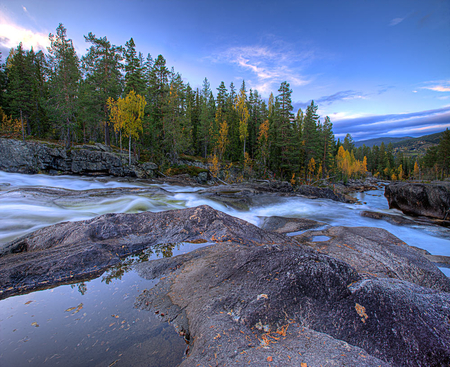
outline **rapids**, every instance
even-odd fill
[[[197,193],[201,188],[164,185],[150,185],[139,181],[133,182],[110,178],[94,178],[71,176],[30,175],[0,172],[0,245],[32,231],[59,222],[81,220],[112,212],[119,213],[134,213],[144,211],[156,212],[160,211],[193,207],[205,204],[258,226],[261,216],[278,216],[307,218],[324,222],[331,226],[364,226],[384,228],[410,245],[425,249],[432,254],[450,256],[450,231],[445,227],[423,225],[403,226],[394,225],[382,220],[377,220],[361,216],[360,213],[365,210],[379,211],[404,216],[400,211],[388,208],[388,204],[381,190],[355,194],[363,205],[358,205],[335,202],[327,199],[318,199],[275,197],[260,199],[255,197],[253,207],[248,211],[240,211],[211,200]],[[126,187],[132,188],[161,187],[172,195],[151,197],[131,194],[99,198],[95,200],[56,203],[47,196],[35,197],[19,190],[26,187],[57,188],[79,191],[84,190]]]

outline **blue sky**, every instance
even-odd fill
[[[92,32],[97,36],[106,36],[113,44],[122,45],[133,36],[138,51],[155,56],[163,54],[169,67],[173,66],[193,88],[199,87],[206,76],[215,90],[222,80],[229,86],[232,81],[237,87],[245,80],[247,87],[257,89],[265,99],[272,92],[276,95],[281,82],[287,80],[293,90],[292,99],[295,110],[303,108],[313,99],[319,106],[319,113],[322,117],[330,115],[336,137],[342,137],[349,131],[356,141],[381,136],[418,136],[444,130],[450,126],[450,0],[391,0],[241,1],[231,0],[187,1],[160,0],[156,1],[131,0],[85,1],[51,0],[27,1],[5,0],[0,5],[0,49],[5,59],[9,48],[22,41],[26,47],[40,48],[47,46],[49,33],[54,32],[59,23],[63,23],[78,52],[83,55],[88,47],[82,36]]]

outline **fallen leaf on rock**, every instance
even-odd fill
[[[25,305],[27,305],[33,302],[32,300],[25,302]]]
[[[273,360],[274,359],[270,356],[268,356],[267,359],[268,362],[272,362]]]
[[[34,322],[30,325],[37,327],[39,327],[38,323],[36,322]]]

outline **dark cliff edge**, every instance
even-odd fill
[[[150,162],[139,164],[133,159],[131,165],[128,164],[128,155],[113,152],[111,148],[101,144],[75,146],[67,150],[61,145],[32,141],[23,142],[19,140],[0,138],[0,170],[8,172],[12,172],[32,174],[37,173],[64,174],[95,175],[109,175],[121,177],[126,176],[145,178],[153,178],[157,169],[156,164]]]

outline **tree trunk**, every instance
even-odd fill
[[[129,137],[129,165],[131,165],[131,134]]]
[[[21,121],[22,137],[24,143],[25,141],[25,136],[24,127],[22,114],[22,110],[20,108],[20,117]]]

